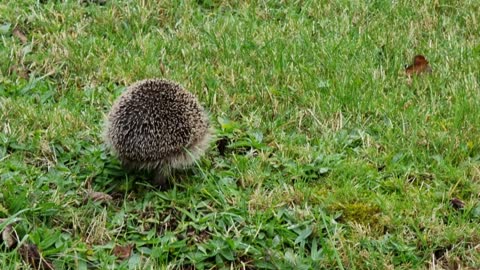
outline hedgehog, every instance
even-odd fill
[[[208,147],[212,135],[207,114],[194,95],[175,82],[162,79],[146,79],[135,83],[126,89],[114,103],[107,117],[106,125],[104,133],[105,142],[118,157],[125,168],[137,170],[144,169],[155,172],[154,182],[162,187],[166,184],[166,178],[176,169],[183,169],[195,163],[204,153]]]

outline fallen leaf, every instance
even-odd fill
[[[14,229],[13,228],[12,224],[7,224],[1,233],[1,239],[7,248],[10,249],[15,248],[18,242],[18,237]],[[0,219],[0,224],[5,222],[8,220],[6,219]]]
[[[419,75],[423,73],[431,73],[432,69],[429,65],[429,63],[425,57],[426,56],[420,55],[416,55],[413,60],[413,64],[407,67],[406,67],[405,71],[407,76],[410,77],[413,75]]]
[[[457,198],[454,198],[450,200],[452,207],[457,210],[460,210],[464,208],[465,204],[464,202]]]
[[[107,203],[111,201],[113,198],[108,194],[102,192],[88,191],[86,194],[86,199],[85,197],[84,202],[88,201],[88,199],[90,199],[95,202]]]
[[[28,39],[24,33],[17,27],[15,27],[12,32],[13,36],[17,37],[21,42],[22,44],[26,44],[28,41]]]
[[[15,73],[20,77],[26,79],[30,78],[29,77],[29,71],[23,68],[21,68],[17,65],[13,65],[8,68],[9,74],[11,74]]]
[[[37,246],[34,244],[23,244],[18,250],[19,253],[24,261],[27,263],[34,269],[54,270],[54,268],[52,264],[43,258],[38,250]]]
[[[113,254],[119,259],[123,260],[128,259],[131,255],[132,250],[134,245],[133,244],[129,244],[124,246],[116,245],[113,250]]]
[[[7,225],[2,232],[2,239],[8,249],[13,248],[17,245],[18,241],[18,240],[14,231],[12,225]]]

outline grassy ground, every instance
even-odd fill
[[[14,228],[25,243],[36,243],[42,255],[59,269],[258,269],[480,269],[480,2],[444,0],[414,4],[410,1],[228,1],[115,1],[103,3],[84,1],[10,1],[0,2],[0,218],[18,218]],[[168,191],[158,191],[149,184],[148,175],[124,173],[117,159],[106,151],[101,138],[103,118],[116,97],[133,81],[154,76],[176,80],[196,94],[209,111],[219,138],[228,138],[228,148],[221,154],[214,142],[198,166],[175,179],[176,185]],[[409,86],[402,70],[415,54],[425,54],[434,71],[431,76],[418,77]],[[19,269],[24,264],[17,251],[5,249],[0,255],[0,269]],[[114,200],[106,204],[85,199],[89,189],[110,194]],[[122,261],[113,249],[117,246],[133,245],[132,254]],[[454,197],[466,203],[460,211],[450,205]]]

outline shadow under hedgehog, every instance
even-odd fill
[[[107,144],[119,158],[124,166],[130,169],[144,169],[157,172],[153,181],[162,187],[166,186],[166,177],[171,174],[172,169],[181,169],[193,164],[202,156],[208,147],[212,134],[207,114],[194,95],[182,88],[179,84],[164,79],[148,79],[137,82],[126,89],[114,103],[107,119],[104,137]]]

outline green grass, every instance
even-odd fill
[[[0,219],[17,215],[16,231],[25,242],[35,243],[44,257],[60,269],[294,269],[480,269],[480,2],[472,0],[461,2],[445,0],[414,4],[410,1],[224,1],[108,1],[104,6],[91,1],[11,1],[0,2]],[[198,96],[209,112],[219,138],[228,137],[230,143],[223,157],[214,142],[198,166],[175,179],[176,185],[168,191],[158,191],[148,183],[148,175],[126,173],[101,142],[103,120],[114,99],[133,81],[157,76],[178,81]],[[425,54],[434,71],[431,76],[418,77],[409,86],[402,70],[415,54]],[[15,249],[0,252],[0,269],[19,269],[24,263]],[[84,200],[88,188],[114,196],[109,205]],[[125,261],[117,260],[112,250],[117,245],[134,244],[132,255]],[[454,196],[465,202],[465,209],[457,211],[449,203]],[[28,39],[24,43],[13,30],[18,28]]]

